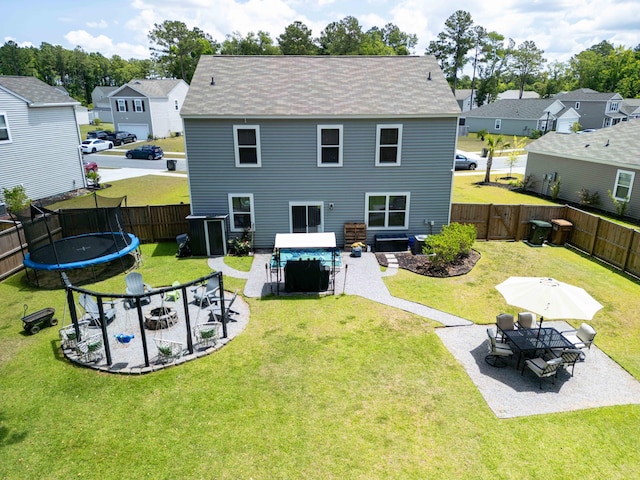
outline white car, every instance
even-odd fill
[[[99,139],[88,139],[83,141],[82,140],[81,149],[83,153],[95,153],[98,151],[108,150],[113,148],[113,142],[105,140]]]

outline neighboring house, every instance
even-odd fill
[[[477,108],[465,114],[467,126],[470,132],[476,132],[480,130],[485,130],[492,134],[530,136],[535,129],[544,132],[552,131],[560,121],[562,125],[571,124],[577,120],[578,116],[574,111],[566,111],[562,103],[554,99],[514,99],[512,100],[499,100]]]
[[[88,108],[80,105],[78,106],[77,106],[75,110],[76,116],[76,120],[78,125],[87,125],[90,123],[89,118]]]
[[[169,137],[171,133],[182,132],[182,121],[180,117],[180,111],[189,88],[184,80],[166,79],[160,80],[133,80],[109,94],[109,98],[113,116],[114,129],[126,131],[136,135],[138,139],[145,139],[149,137]]]
[[[516,89],[512,90],[507,90],[498,94],[495,101],[501,100],[514,99],[539,99],[540,97],[538,93],[534,91],[522,91],[522,98],[520,98],[520,90]]]
[[[2,161],[2,173],[0,177],[0,189],[24,185],[27,195],[33,200],[55,195],[86,186],[86,182],[79,145],[80,137],[75,110],[80,104],[68,95],[34,77],[0,76],[0,157]]]
[[[582,129],[596,129],[605,128],[626,120],[626,115],[620,111],[624,99],[618,93],[601,93],[591,89],[584,88],[556,95],[554,98],[562,102],[566,108],[573,108],[580,116],[579,122]]]
[[[627,214],[636,219],[640,218],[640,186],[636,187],[635,175],[640,172],[640,120],[630,120],[609,128],[587,133],[565,135],[552,132],[527,145],[528,155],[525,177],[530,177],[532,182],[529,190],[548,196],[551,187],[556,181],[560,181],[559,199],[580,203],[579,191],[586,188],[590,194],[598,193],[600,201],[599,208],[615,213],[615,207],[608,195],[609,189],[618,200],[630,199]]]
[[[625,116],[625,120],[640,119],[640,98],[636,98],[632,99],[625,99],[622,104],[621,111]]]
[[[205,56],[201,57],[181,113],[184,122],[191,201],[191,238],[198,243],[206,236],[206,248],[194,250],[203,255],[224,252],[227,237],[239,237],[250,227],[256,248],[273,248],[276,233],[335,232],[339,244],[343,244],[345,223],[358,222],[366,224],[368,243],[372,243],[376,234],[406,235],[436,233],[449,222],[450,203],[459,108],[434,56]]]
[[[92,100],[94,118],[99,118],[104,122],[113,123],[113,118],[109,96],[109,94],[117,90],[119,87],[107,86],[95,86],[91,94]]]
[[[458,105],[462,112],[465,112],[477,107],[474,101],[472,101],[472,89],[457,89],[455,92],[455,97]],[[476,97],[475,90],[473,96]]]

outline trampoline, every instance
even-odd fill
[[[87,234],[64,238],[45,245],[30,253],[26,254],[23,262],[26,267],[36,270],[43,270],[58,271],[81,268],[109,262],[128,254],[138,248],[140,243],[138,238],[134,235],[129,233],[122,234],[118,232]]]
[[[20,219],[23,227],[28,249],[23,261],[24,266],[35,271],[62,271],[85,268],[108,263],[124,257],[139,248],[140,241],[134,234],[126,232],[121,206],[125,197],[112,198],[99,196],[95,194],[77,199],[73,207],[55,211],[32,205],[29,211],[22,214]]]

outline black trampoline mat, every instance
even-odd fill
[[[131,239],[128,235],[124,237],[120,234],[102,233],[65,238],[39,248],[30,255],[32,261],[39,264],[46,264],[50,265],[63,264],[88,261],[108,255],[116,253],[125,248],[129,244]]]

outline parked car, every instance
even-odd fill
[[[90,139],[82,141],[81,148],[83,153],[95,153],[98,151],[108,150],[113,148],[113,142],[105,140],[99,139]]]
[[[477,161],[470,159],[464,155],[456,153],[455,160],[455,169],[464,169],[475,170],[477,167]]]
[[[87,139],[99,139],[106,140],[108,135],[112,133],[114,133],[113,132],[106,130],[94,130],[96,131],[91,131],[87,133]]]
[[[593,132],[597,131],[597,129],[589,128],[591,129],[586,129],[575,132],[578,134],[581,134]]]
[[[163,156],[163,149],[155,145],[143,145],[131,150],[126,151],[126,157],[130,159],[134,158],[139,159],[150,159],[148,160],[161,159]]]
[[[83,164],[85,172],[85,174],[87,174],[91,172],[97,172],[98,170],[98,166],[96,162],[91,161],[83,160]]]
[[[114,132],[108,132],[106,139],[113,142],[115,146],[119,146],[123,144],[132,143],[138,140],[136,135],[130,133],[125,131],[118,131]]]

